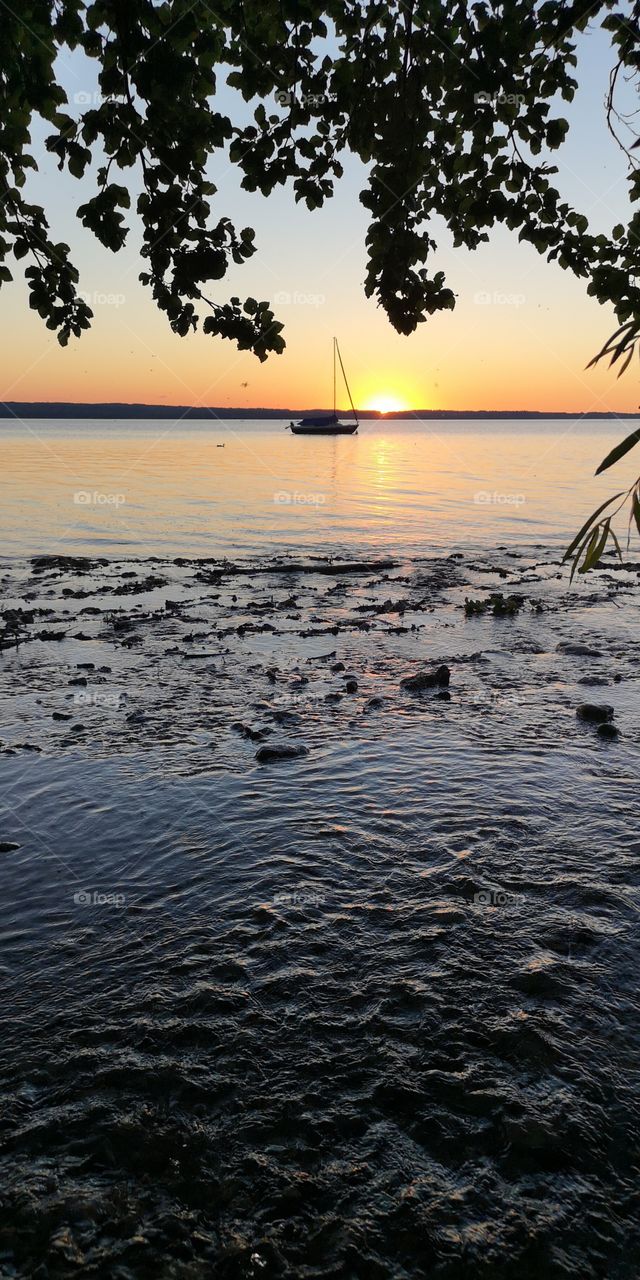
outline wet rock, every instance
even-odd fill
[[[585,703],[578,706],[576,712],[577,717],[586,722],[599,725],[612,721],[614,716],[614,708],[608,704],[595,704]]]
[[[336,692],[331,692],[325,696],[325,701],[332,704],[337,704],[342,700],[343,694]]]
[[[69,679],[68,684],[71,686],[75,686],[86,687],[88,683],[87,677],[81,676]]]
[[[350,694],[355,694],[358,690],[358,681],[354,678],[348,678],[345,683],[345,691]]]
[[[65,713],[54,711],[52,714],[52,719],[56,721],[67,721],[71,719],[71,713]]]
[[[19,629],[21,627],[33,623],[36,614],[49,614],[53,611],[44,609],[32,610],[24,610],[20,607],[3,609],[0,614],[7,628]]]
[[[615,725],[607,722],[603,722],[598,726],[597,731],[598,736],[606,740],[616,740],[619,736],[619,730]]]
[[[241,722],[234,722],[231,727],[243,737],[248,740],[254,742],[261,742],[269,734],[270,730],[265,728],[263,729],[256,729]]]
[[[255,759],[260,763],[268,763],[299,758],[308,755],[308,748],[303,745],[283,743],[280,744],[275,743],[261,746],[256,753]]]
[[[603,656],[601,651],[582,643],[569,641],[562,641],[556,647],[556,652],[576,656],[580,656],[598,658]]]
[[[448,689],[444,688],[439,690],[436,696],[438,700],[447,701],[451,701],[451,695]]]
[[[403,678],[400,682],[401,687],[412,692],[419,692],[426,689],[448,686],[450,681],[450,669],[445,665],[440,665],[434,671],[419,673],[415,675]]]
[[[609,682],[604,676],[583,676],[578,681],[579,684],[590,686],[600,686],[598,687],[606,686]]]
[[[166,579],[160,577],[156,575],[150,575],[140,582],[122,584],[113,588],[111,594],[115,596],[119,596],[127,594],[137,594],[150,591],[166,586]]]
[[[336,674],[341,672],[345,670],[345,664],[341,662],[336,662],[338,663],[333,664],[330,669],[332,673]]]
[[[300,723],[301,717],[297,712],[286,709],[279,709],[273,713],[275,721],[282,725],[292,725]]]
[[[15,851],[21,848],[21,845],[18,843],[10,841],[0,841],[0,853],[6,853]]]
[[[364,709],[368,711],[380,709],[384,704],[384,699],[379,696],[372,696],[367,702]]]
[[[42,555],[31,558],[31,567],[34,572],[39,572],[49,569],[54,569],[70,571],[81,573],[89,571],[96,564],[107,565],[108,561],[104,560],[94,561],[86,557],[76,557],[61,555]]]

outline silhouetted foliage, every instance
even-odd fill
[[[570,102],[575,92],[576,39],[590,21],[607,28],[622,72],[638,72],[637,4],[620,8],[604,2],[436,3],[430,0],[314,4],[312,0],[177,0],[25,0],[0,8],[2,203],[0,207],[2,280],[9,280],[8,258],[26,258],[31,304],[64,343],[89,325],[92,312],[77,293],[78,276],[67,245],[52,243],[44,210],[24,195],[25,177],[37,165],[30,150],[30,127],[35,114],[51,124],[47,147],[70,173],[94,188],[77,213],[102,244],[116,252],[126,241],[130,196],[122,174],[139,165],[144,188],[136,203],[144,234],[142,279],[179,335],[201,326],[264,358],[283,349],[282,329],[267,303],[216,296],[230,262],[241,264],[256,252],[253,229],[236,229],[227,216],[212,217],[212,201],[221,196],[207,169],[209,160],[227,158],[240,169],[244,188],[265,194],[287,181],[311,210],[332,196],[344,152],[352,152],[370,167],[361,201],[370,212],[366,293],[377,298],[397,331],[410,334],[427,315],[456,304],[442,272],[425,267],[435,247],[427,226],[434,213],[442,217],[459,245],[475,248],[502,222],[549,259],[586,280],[589,294],[614,306],[620,326],[640,318],[640,294],[635,282],[640,214],[608,237],[590,233],[586,216],[563,200],[552,180],[556,169],[540,154],[560,148],[568,127],[558,110],[558,96]],[[56,57],[78,47],[96,64],[101,97],[70,109]],[[254,111],[251,124],[241,102],[237,119],[215,108],[219,82],[233,86]],[[630,169],[631,198],[640,195],[639,174]]]

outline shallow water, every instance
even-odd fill
[[[3,999],[1,1274],[9,1276],[192,1277],[525,1277],[635,1278],[640,1260],[637,1230],[638,944],[640,642],[637,634],[638,571],[605,570],[570,591],[551,550],[534,556],[510,552],[417,557],[346,576],[318,559],[314,573],[281,574],[284,563],[140,560],[36,569],[21,559],[5,562],[3,610],[23,609],[20,644],[3,649],[2,806],[0,869]],[[513,618],[465,617],[464,600],[497,591],[525,597]],[[622,736],[609,743],[575,716],[580,702],[610,703]],[[407,692],[400,679],[445,661],[451,670],[450,689]],[[306,746],[303,758],[261,766],[254,757],[262,739]],[[577,640],[591,654],[566,652]]]

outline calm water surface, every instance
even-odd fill
[[[83,554],[254,554],[276,547],[335,552],[357,547],[359,553],[386,548],[416,553],[457,545],[486,546],[501,543],[558,545],[613,488],[610,475],[594,479],[593,472],[614,441],[628,433],[629,423],[572,420],[525,422],[365,422],[357,437],[304,439],[285,432],[285,423],[227,422],[33,422],[0,425],[0,535],[6,554],[30,554],[64,548]],[[635,474],[631,463],[618,469],[622,479]]]

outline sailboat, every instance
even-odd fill
[[[304,417],[297,423],[291,422],[287,429],[291,430],[293,434],[304,435],[351,435],[357,433],[358,427],[358,418],[352,398],[337,340],[334,336],[333,341],[333,413]],[[336,411],[336,361],[339,361],[355,422],[341,422]]]

